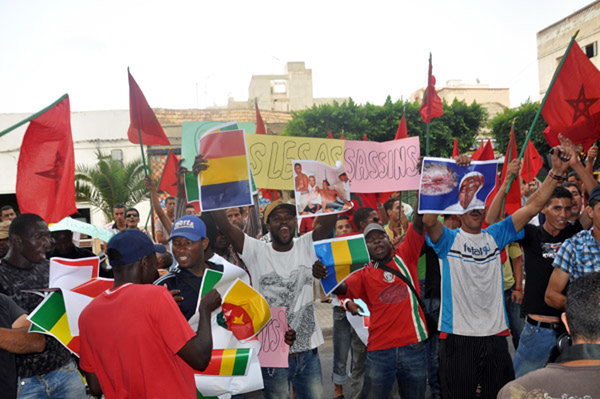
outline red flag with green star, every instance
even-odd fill
[[[558,133],[570,139],[576,144],[581,144],[585,151],[600,137],[600,72],[582,51],[578,44],[574,42],[550,91],[543,109],[542,114],[549,126],[548,132],[543,133],[551,146],[558,145]]]
[[[21,213],[36,213],[48,223],[55,223],[72,214],[77,212],[75,200],[75,170],[74,151],[70,121],[70,107],[69,98],[66,94],[53,106],[38,116],[31,120],[23,139],[20,151],[17,169],[16,196]]]

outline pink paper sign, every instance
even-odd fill
[[[257,336],[258,339],[261,343],[261,348],[258,356],[261,367],[286,368],[289,366],[288,360],[289,352],[289,347],[284,340],[284,335],[287,330],[287,321],[285,307],[271,307],[271,320],[261,331]]]
[[[384,143],[361,141],[345,141],[344,168],[350,180],[351,192],[360,193],[377,193],[381,192],[415,190],[419,188],[420,178],[420,172],[417,167],[420,155],[419,137],[410,137],[405,139],[390,141]]]

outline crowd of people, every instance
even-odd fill
[[[293,200],[256,201],[257,205],[198,214],[185,200],[183,167],[178,172],[178,196],[166,198],[163,210],[154,181],[147,177],[145,183],[159,221],[153,233],[140,228],[140,212],[119,203],[113,207],[113,221],[104,227],[116,235],[100,249],[106,259],[100,275],[114,279],[114,286],[95,298],[79,316],[80,358],[75,357],[53,337],[30,332],[27,317],[43,299],[30,291],[49,287],[49,257],[80,258],[95,256],[91,250],[76,246],[72,230],[52,231],[37,214],[18,214],[11,205],[0,208],[0,396],[10,398],[83,398],[93,396],[140,398],[198,397],[192,371],[206,369],[213,345],[211,313],[221,305],[220,293],[213,289],[198,300],[206,269],[221,271],[232,265],[243,270],[244,278],[274,307],[285,307],[288,325],[283,338],[289,348],[288,368],[262,368],[265,398],[323,398],[323,375],[332,375],[335,399],[394,397],[424,399],[427,391],[432,398],[600,398],[600,186],[592,174],[597,148],[593,146],[583,163],[572,145],[565,143],[553,151],[551,169],[542,184],[522,182],[523,205],[509,216],[503,210],[508,179],[504,180],[492,202],[460,215],[419,214],[417,204],[403,203],[400,192],[381,194],[376,208],[363,206],[335,189],[330,202],[325,186],[315,188],[316,181],[296,165],[296,196],[301,212],[314,213],[337,201],[342,214],[321,214],[306,228],[300,229]],[[325,342],[315,309],[314,285],[329,275],[326,267],[317,260],[313,245],[317,240],[363,234],[371,261],[343,281],[332,293],[333,343],[333,370],[322,370],[318,348]],[[365,346],[345,315],[363,313],[358,299],[364,301],[370,313],[368,342]],[[514,159],[508,166],[508,174],[519,176],[521,163]],[[192,172],[200,174],[209,166],[198,156]],[[465,154],[454,159],[458,165],[468,166],[471,160]],[[349,185],[347,175],[339,175],[341,184]],[[514,345],[514,358],[508,347]]]

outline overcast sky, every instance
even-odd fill
[[[0,0],[0,113],[36,112],[67,91],[73,111],[128,109],[127,66],[131,71],[152,107],[175,108],[192,108],[226,104],[229,95],[238,100],[247,100],[249,80],[253,74],[282,74],[287,61],[304,61],[313,72],[313,92],[315,97],[352,97],[356,102],[382,104],[388,94],[395,100],[409,95],[426,84],[428,53],[432,51],[434,71],[439,87],[451,78],[473,83],[477,80],[492,87],[510,87],[511,106],[517,106],[528,98],[539,100],[536,40],[535,33],[588,4],[590,0],[415,1],[259,0],[252,1],[154,0],[133,1],[123,0]]]

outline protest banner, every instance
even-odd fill
[[[344,140],[336,140],[312,138],[247,134],[246,139],[249,159],[252,172],[257,187],[272,189],[293,190],[293,181],[292,160],[313,160],[325,163],[332,166],[336,166],[336,161],[343,161],[344,147]]]
[[[350,185],[346,173],[341,165],[335,168],[321,162],[311,161],[294,160],[292,163],[294,171],[294,186],[296,202],[296,206],[298,218],[309,217],[326,213],[341,213],[351,208],[352,204],[350,194]]]
[[[419,213],[428,213],[461,214],[474,209],[484,209],[487,198],[494,188],[496,183],[497,161],[474,161],[467,167],[457,165],[454,160],[439,158],[426,157],[423,162],[421,176],[419,199]]]
[[[261,367],[287,368],[289,365],[288,359],[289,353],[289,345],[285,344],[284,336],[287,329],[287,321],[285,307],[273,307],[271,310],[271,320],[257,336],[262,345],[258,356]]]
[[[352,193],[377,193],[387,191],[395,191],[416,190],[419,185],[419,177],[418,163],[420,155],[419,137],[411,137],[403,139],[380,143],[369,141],[345,141],[344,168],[350,180]]]

